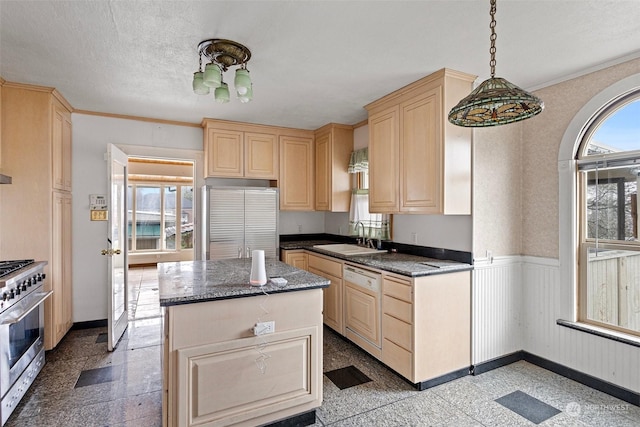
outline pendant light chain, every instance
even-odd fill
[[[496,24],[495,16],[496,10],[496,0],[490,0],[490,12],[491,20],[490,24],[491,34],[490,38],[491,44],[489,52],[491,57],[490,62],[491,78],[494,78],[495,74],[495,68],[496,62],[495,57],[496,49],[495,44],[497,37],[495,30]]]

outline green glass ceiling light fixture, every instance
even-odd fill
[[[252,83],[246,65],[252,55],[248,48],[234,41],[223,39],[211,39],[200,42],[198,46],[199,62],[199,70],[193,74],[193,92],[199,95],[208,95],[213,88],[215,100],[220,103],[227,103],[230,99],[228,84],[223,81],[223,73],[230,67],[237,65],[241,67],[236,70],[234,82],[237,97],[243,104],[251,101],[253,97]],[[203,55],[209,62],[202,71],[202,59]]]
[[[495,77],[495,67],[496,63],[495,56],[496,50],[495,43],[497,36],[495,31],[496,23],[495,17],[496,9],[496,0],[490,0],[490,11],[491,21],[490,25],[491,33],[490,39],[491,43],[490,51],[491,57],[490,63],[491,77],[483,82],[455,106],[451,110],[448,116],[448,120],[455,125],[466,127],[483,127],[501,125],[524,120],[540,113],[544,108],[544,104],[541,99],[525,91],[503,78]]]

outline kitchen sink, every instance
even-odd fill
[[[324,245],[315,245],[314,248],[316,248],[335,253],[347,256],[356,255],[365,255],[379,253],[386,253],[386,250],[379,250],[352,244],[326,244]]]

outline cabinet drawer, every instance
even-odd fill
[[[382,357],[383,362],[391,368],[403,376],[413,382],[412,363],[412,353],[398,346],[392,342],[386,339],[383,340]]]
[[[412,324],[412,304],[384,295],[382,305],[383,313],[387,314],[402,320],[407,323]]]
[[[403,282],[398,279],[388,277],[384,277],[383,286],[383,294],[388,295],[393,297],[404,301],[411,302],[412,300],[412,287],[410,282]]]
[[[342,264],[338,262],[333,261],[313,255],[309,255],[308,260],[308,266],[332,275],[339,278],[342,278]]]
[[[382,322],[383,326],[383,337],[387,340],[392,342],[409,351],[412,351],[412,326],[402,321],[388,315],[384,313]]]

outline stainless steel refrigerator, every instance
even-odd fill
[[[251,250],[264,250],[266,258],[278,258],[279,239],[278,234],[279,193],[277,188],[257,187],[226,187],[204,186],[203,191],[204,222],[203,231],[203,259],[251,258]]]

